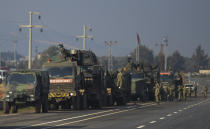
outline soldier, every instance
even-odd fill
[[[155,89],[155,97],[156,103],[160,104],[159,103],[159,97],[160,91],[160,87],[157,81],[156,80]]]
[[[207,86],[204,86],[203,89],[204,98],[208,97],[207,96],[207,92],[208,90]]]
[[[173,101],[173,89],[171,85],[169,88],[169,101]]]
[[[183,98],[186,102],[187,93],[186,92],[187,90],[185,85],[184,84],[183,91]]]
[[[120,70],[120,71],[117,75],[117,84],[118,88],[122,88],[122,83],[123,79],[122,70]]]
[[[197,84],[196,84],[194,89],[195,97],[197,97]]]
[[[181,101],[182,97],[182,86],[180,84],[178,87],[178,100]]]

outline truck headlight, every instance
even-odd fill
[[[32,93],[30,96],[31,98],[35,96],[33,95]]]
[[[6,97],[7,98],[9,98],[11,96],[7,94]]]
[[[7,93],[11,94],[14,92],[10,91]]]

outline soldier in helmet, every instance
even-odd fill
[[[196,84],[194,89],[195,97],[197,97],[197,89],[198,85],[197,87],[198,84]]]
[[[183,99],[186,101],[187,94],[187,90],[185,84],[183,87]]]
[[[182,99],[182,92],[183,90],[181,85],[178,85],[178,100],[181,101]]]
[[[160,91],[160,87],[157,81],[154,83],[156,83],[155,86],[155,99],[156,103],[160,104],[159,103],[159,97]]]
[[[204,98],[208,97],[207,96],[207,92],[208,90],[207,86],[204,86],[203,89]]]
[[[123,78],[122,70],[121,69],[117,75],[117,84],[118,88],[122,88],[122,84]]]

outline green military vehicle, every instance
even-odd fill
[[[146,80],[144,76],[145,76],[143,72],[135,72],[137,73],[132,73],[131,78],[131,99],[135,101],[139,99],[139,100],[144,102],[144,101],[148,100],[148,89],[146,84]]]
[[[19,71],[14,71],[10,72],[3,84],[0,87],[0,98],[3,102],[3,107],[4,113],[9,113],[9,112],[11,108],[12,113],[16,113],[18,110],[18,106],[23,104],[27,106],[31,105],[35,106],[35,111],[36,113],[40,113],[42,107],[42,112],[46,113],[47,111],[48,113],[48,103],[49,83],[49,79],[48,72],[44,71],[34,70],[23,70]]]
[[[166,100],[164,101],[169,100],[173,100],[173,97],[175,97],[175,87],[176,87],[175,85],[174,76],[172,72],[160,72],[160,83],[161,87],[160,92],[161,96],[161,100]]]
[[[80,50],[68,50],[64,48],[62,44],[59,44],[58,47],[59,49],[56,56],[51,58],[48,62],[43,65],[43,69],[49,71],[50,77],[50,86],[49,101],[54,109],[58,109],[59,104],[60,106],[65,108],[84,109],[88,108],[90,106],[93,108],[98,108],[102,106],[105,101],[105,97],[107,92],[104,86],[104,74],[103,67],[98,64],[97,59],[94,53],[90,51]]]

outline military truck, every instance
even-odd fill
[[[65,108],[84,109],[88,108],[90,106],[93,108],[100,108],[105,101],[105,97],[107,92],[104,86],[104,72],[102,66],[98,65],[97,59],[95,55],[92,51],[78,50],[73,49],[69,50],[65,49],[62,44],[59,44],[57,54],[53,57],[47,62],[43,65],[43,69],[49,71],[50,77],[50,87],[49,100],[51,107],[54,107],[54,109],[58,109],[59,104],[60,106]]]
[[[132,73],[131,76],[131,99],[134,101],[139,100],[144,102],[144,101],[148,100],[148,88],[146,84],[146,81],[144,73],[139,71],[140,72]]]
[[[31,105],[35,106],[35,112],[40,114],[41,110],[41,108],[44,113],[48,112],[48,103],[49,83],[49,79],[48,72],[44,71],[36,70],[21,70],[19,71],[13,71],[9,73],[7,77],[3,83],[0,87],[0,98],[3,102],[3,107],[4,113],[9,113],[11,109],[12,114],[13,113],[17,113],[18,111],[18,106],[22,105],[23,104],[26,106]]]
[[[160,72],[160,83],[161,87],[160,92],[162,101],[163,100],[167,100],[171,99],[169,97],[169,93],[172,94],[170,93],[171,91],[174,97],[175,95],[175,91],[176,87],[174,79],[174,76],[172,72],[168,72],[169,71],[165,72]]]

